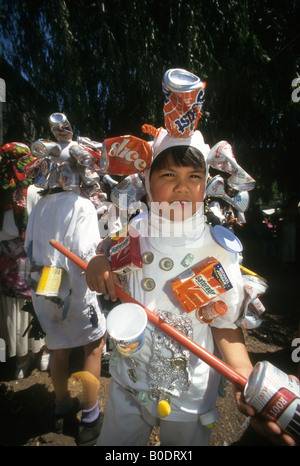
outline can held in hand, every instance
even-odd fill
[[[162,88],[165,95],[164,109],[164,118],[166,130],[170,136],[177,138],[187,138],[191,136],[196,129],[196,123],[198,120],[204,100],[205,92],[205,83],[197,76],[183,69],[170,69],[164,74]]]
[[[282,430],[298,441],[300,440],[300,385],[297,381],[266,361],[262,361],[255,365],[245,387],[244,394],[246,402],[253,407],[262,418],[276,422]]]

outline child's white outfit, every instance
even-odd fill
[[[144,346],[140,352],[129,357],[121,357],[114,349],[110,367],[112,378],[104,422],[98,442],[101,446],[120,445],[144,445],[148,440],[152,425],[160,425],[160,437],[163,445],[204,445],[208,443],[210,429],[203,426],[212,422],[218,418],[215,408],[220,377],[218,373],[154,326],[148,322]],[[211,256],[220,261],[233,287],[219,298],[226,302],[228,309],[226,314],[215,319],[211,326],[236,329],[235,322],[238,318],[244,297],[243,285],[237,254],[228,251],[215,242],[211,234],[211,227],[204,222],[203,208],[199,209],[193,217],[183,222],[174,222],[173,232],[164,234],[163,229],[168,227],[162,223],[157,212],[151,208],[149,216],[143,216],[132,223],[140,232],[141,255],[146,259],[143,268],[128,275],[128,284],[129,292],[133,297],[151,310],[159,313],[163,319],[170,323],[211,353],[215,353],[214,344],[210,325],[201,323],[195,316],[195,312],[186,313],[175,296],[170,281],[189,267]],[[171,406],[171,412],[168,417],[160,420],[157,414],[157,405],[162,394],[167,395]],[[209,413],[209,421],[203,416]]]
[[[34,308],[41,326],[46,334],[45,340],[49,349],[59,349],[76,347],[85,345],[102,337],[106,330],[105,317],[101,310],[96,293],[89,290],[84,275],[79,267],[50,245],[50,239],[54,239],[69,249],[75,254],[87,262],[96,254],[96,249],[100,239],[96,210],[90,200],[73,191],[67,191],[54,194],[49,194],[39,200],[30,213],[26,234],[25,248],[32,264],[31,279],[38,283],[43,266],[52,266],[63,270],[58,296],[54,298],[36,295],[33,288],[32,293],[32,299]]]

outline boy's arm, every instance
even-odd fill
[[[91,259],[88,264],[85,272],[87,285],[91,291],[95,291],[102,294],[109,294],[111,301],[117,301],[117,298],[115,290],[115,286],[118,286],[122,288],[122,286],[116,273],[112,272],[110,262],[105,255],[99,254]]]
[[[235,370],[241,374],[248,378],[251,372],[253,367],[246,348],[242,331],[240,328],[234,329],[222,329],[212,327],[213,336],[217,346],[225,362]],[[288,434],[282,433],[280,428],[276,423],[269,421],[264,421],[255,416],[255,412],[253,408],[245,403],[243,391],[240,387],[233,386],[238,409],[247,416],[251,416],[251,422],[253,427],[260,435],[265,436],[272,442],[278,445],[295,445],[295,442]]]

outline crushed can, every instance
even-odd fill
[[[100,163],[100,169],[99,173],[104,175],[105,174],[125,176],[132,174],[141,172],[150,167],[152,159],[152,147],[148,142],[133,136],[121,136],[113,138],[105,139],[101,152]]]
[[[165,127],[169,135],[176,138],[187,138],[191,136],[196,129],[198,119],[201,114],[201,110],[205,96],[205,83],[197,76],[183,69],[169,69],[164,75],[162,85],[162,89],[165,96],[164,106],[163,110],[164,114]]]

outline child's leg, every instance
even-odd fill
[[[101,367],[101,360],[102,350],[105,343],[105,339],[104,337],[96,341],[90,343],[84,346],[84,361],[83,370],[89,372],[99,381],[100,377]],[[99,385],[95,384],[84,384],[83,386],[85,389],[83,395],[83,401],[84,409],[88,410],[92,408],[95,404],[97,400]]]
[[[101,363],[102,350],[105,342],[105,337],[104,337],[94,342],[92,342],[84,346],[84,363],[83,370],[88,372],[93,375],[91,381],[86,381],[82,384],[83,388],[83,406],[81,419],[77,439],[77,444],[87,446],[95,444],[100,433],[102,424],[102,417],[99,410],[98,401],[99,379],[100,379]]]
[[[135,401],[133,397],[122,387],[112,379],[110,384],[107,403],[101,433],[97,443],[98,446],[143,446],[147,445],[153,426],[144,420],[140,406]]]
[[[58,403],[62,402],[68,395],[68,386],[69,372],[68,368],[71,349],[58,349],[53,351],[50,366],[50,372],[54,388],[56,399]]]

